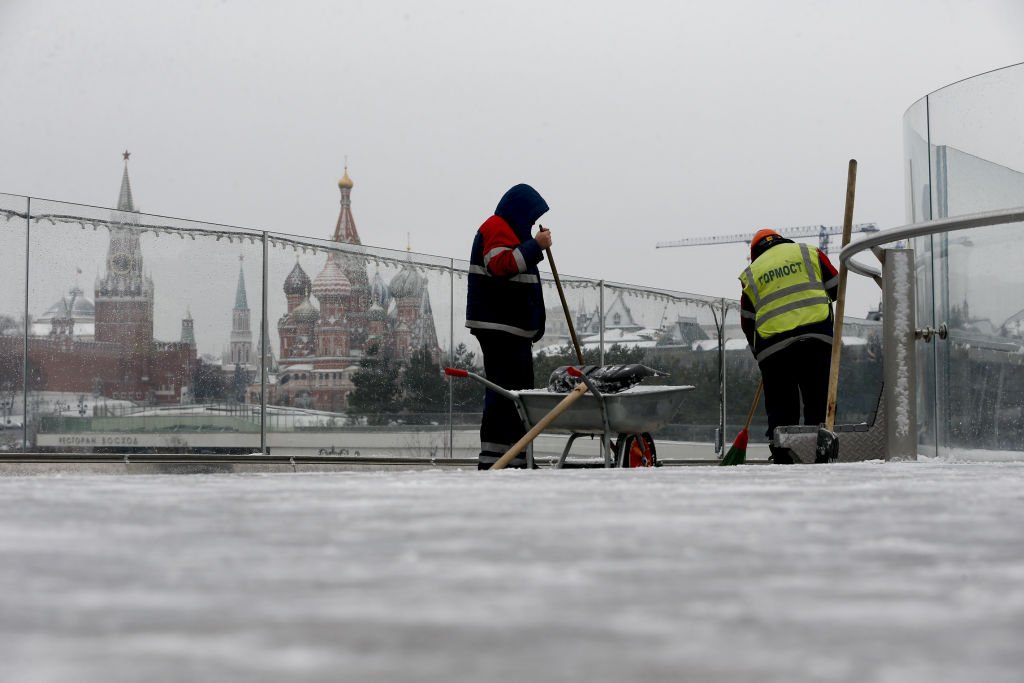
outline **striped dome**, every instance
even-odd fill
[[[345,297],[351,293],[351,285],[349,280],[338,266],[333,257],[329,257],[323,269],[312,282],[312,293],[320,300]]]

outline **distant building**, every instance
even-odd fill
[[[69,334],[76,339],[90,341],[95,338],[95,306],[93,302],[84,296],[83,290],[76,283],[63,298],[57,301],[40,316],[32,321],[31,335],[36,336],[61,335]]]
[[[144,272],[137,220],[127,168],[127,151],[117,208],[113,213],[104,274],[95,281],[95,303],[89,302],[77,286],[34,324],[28,342],[30,376],[29,389],[37,391],[79,393],[147,403],[178,403],[187,401],[196,354],[194,342],[157,342],[153,337],[154,283]],[[22,359],[22,339],[3,336],[0,340],[0,357]],[[17,382],[21,384],[21,373],[17,371]],[[49,329],[40,327],[45,320]]]
[[[378,271],[370,278],[365,258],[356,250],[329,253],[321,271],[312,280],[297,261],[282,285],[288,308],[277,324],[280,346],[277,372],[270,382],[270,403],[335,412],[346,410],[349,395],[355,388],[351,378],[367,355],[379,354],[397,361],[406,361],[418,350],[426,348],[435,362],[439,362],[440,353],[426,279],[411,262],[386,284]],[[338,184],[341,196],[339,216],[332,237],[334,242],[354,246],[362,246],[351,209],[351,192],[353,185],[346,170]],[[259,397],[259,380],[257,376],[249,389],[249,401],[256,402]]]
[[[194,321],[188,308],[186,312],[186,317],[182,319],[181,328],[180,341],[195,348],[196,344],[194,332]]]

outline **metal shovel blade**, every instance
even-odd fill
[[[824,427],[819,427],[815,452],[815,463],[827,463],[837,461],[838,457],[839,442],[838,435]]]

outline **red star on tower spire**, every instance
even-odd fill
[[[125,162],[127,162],[128,161],[130,156],[130,152],[126,149],[123,153],[122,155]]]

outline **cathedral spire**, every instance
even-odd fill
[[[243,262],[244,256],[240,254],[239,258],[240,266],[234,306],[232,313],[232,328],[230,338],[230,353],[224,358],[224,362],[237,365],[248,365],[254,361],[251,355],[252,345],[252,334],[250,326],[250,310],[248,306],[244,280]]]
[[[135,210],[128,172],[128,161],[131,153],[126,150],[122,154],[124,161],[124,167],[120,191],[117,206],[117,210],[121,211],[134,212]]]
[[[347,172],[347,157],[343,176],[338,183],[341,196],[339,216],[332,239],[337,242],[361,245],[360,239],[351,209],[351,191],[354,184]]]
[[[240,266],[236,290],[235,304],[233,308],[240,310],[248,310],[247,299],[244,278],[244,273],[242,263],[244,259],[244,255],[239,255]]]

